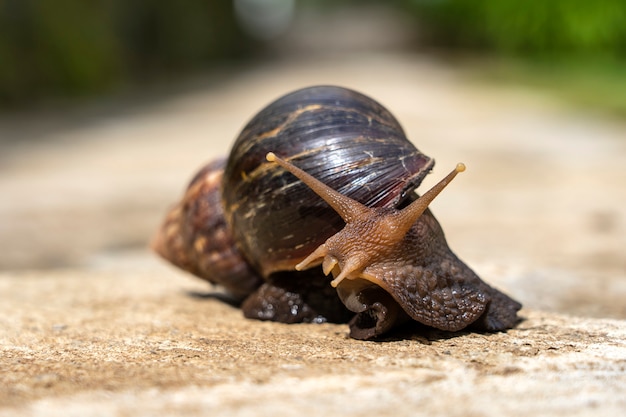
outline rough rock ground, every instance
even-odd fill
[[[626,253],[626,168],[626,124],[562,106],[535,92],[468,83],[462,72],[426,59],[384,55],[335,61],[267,66],[223,76],[191,88],[138,101],[113,100],[105,106],[0,119],[0,269],[0,415],[269,415],[282,412],[346,416],[367,413],[383,415],[619,415],[626,411]],[[348,340],[346,325],[285,325],[244,320],[239,311],[220,300],[215,289],[162,263],[143,248],[170,203],[179,196],[186,181],[203,162],[227,150],[241,126],[266,102],[294,88],[319,83],[339,84],[357,89],[377,98],[395,114],[419,148],[438,160],[429,185],[460,160],[469,168],[432,206],[454,250],[485,279],[523,302],[523,322],[516,329],[496,334],[463,333],[455,335],[419,328],[407,329],[380,343]]]

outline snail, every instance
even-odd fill
[[[350,337],[365,340],[378,338],[410,319],[434,328],[453,332],[468,328],[480,331],[503,331],[516,325],[521,304],[484,282],[448,248],[442,229],[427,206],[465,166],[461,164],[420,198],[414,191],[434,166],[434,160],[420,152],[407,138],[396,118],[378,102],[353,90],[332,86],[315,86],[291,92],[266,106],[243,128],[228,157],[210,162],[192,179],[181,201],[170,210],[151,244],[156,252],[174,265],[222,287],[238,301],[246,317],[287,323],[306,322],[349,322]]]

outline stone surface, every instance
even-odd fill
[[[289,63],[235,72],[176,91],[139,100],[112,100],[108,104],[0,119],[0,377],[0,415],[114,415],[270,415],[282,412],[347,416],[368,413],[383,415],[619,415],[626,411],[626,253],[626,169],[626,124],[563,107],[536,92],[469,83],[462,72],[426,59],[386,55],[332,61]],[[486,280],[523,302],[525,321],[508,333],[451,335],[421,328],[407,329],[382,342],[363,342],[347,339],[347,325],[285,325],[244,320],[240,311],[222,301],[217,290],[160,262],[143,248],[167,209],[202,162],[227,151],[239,129],[263,105],[291,89],[318,83],[340,84],[365,92],[388,106],[420,149],[436,158],[437,166],[426,187],[461,160],[469,167],[432,205],[453,249]]]
[[[383,415],[595,415],[618,415],[626,406],[623,388],[626,383],[626,325],[624,321],[577,318],[524,309],[525,321],[508,333],[488,334],[464,333],[453,335],[426,329],[406,329],[381,342],[362,342],[347,338],[347,325],[289,325],[245,320],[238,310],[211,296],[202,282],[181,278],[177,272],[148,262],[140,268],[136,266],[86,273],[82,270],[3,274],[0,284],[5,300],[0,307],[3,335],[0,345],[2,369],[0,403],[0,415],[111,415],[159,415],[163,414],[210,415],[270,415],[282,410],[297,414],[360,415],[365,412]]]

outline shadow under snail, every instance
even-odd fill
[[[414,192],[435,162],[415,148],[391,113],[374,100],[352,90],[331,86],[317,86],[297,90],[278,99],[259,112],[244,128],[235,143],[227,160],[219,159],[208,164],[194,177],[180,202],[171,209],[153,241],[155,251],[175,265],[223,288],[239,301],[246,317],[287,323],[306,322],[349,322],[350,336],[357,339],[375,339],[399,324],[412,320],[444,331],[457,331],[467,328],[480,331],[501,331],[516,325],[521,304],[484,282],[449,249],[440,225],[427,206],[464,166],[460,164],[439,183],[420,197]]]

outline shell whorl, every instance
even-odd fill
[[[342,228],[343,222],[340,217],[304,185],[287,173],[273,169],[265,161],[266,152],[273,151],[341,193],[370,206],[385,207],[397,207],[408,197],[434,165],[434,161],[419,151],[406,137],[402,128],[388,110],[372,99],[349,89],[330,86],[319,86],[298,90],[278,99],[259,112],[244,128],[234,145],[228,160],[221,188],[225,214],[239,248],[253,266],[265,277],[276,271],[290,270],[324,240]]]
[[[260,276],[250,266],[236,245],[230,229],[225,220],[220,190],[226,160],[218,159],[206,165],[193,178],[180,201],[170,209],[164,221],[151,243],[152,248],[161,256],[182,269],[187,271],[212,283],[221,285],[236,298],[243,298],[256,289],[262,282]]]

